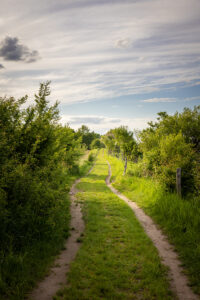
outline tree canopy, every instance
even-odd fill
[[[83,125],[77,130],[76,135],[79,138],[81,138],[82,144],[85,145],[86,149],[91,149],[91,145],[93,141],[94,140],[100,138],[100,134],[98,134],[93,131],[91,132],[89,128],[85,125]]]
[[[122,156],[125,161],[125,171],[126,169],[126,160],[129,160],[133,162],[138,162],[137,167],[137,174],[144,176],[153,176],[158,180],[165,184],[166,188],[174,191],[176,184],[176,168],[182,168],[182,185],[183,193],[198,193],[200,186],[200,106],[195,106],[194,109],[185,108],[181,114],[177,112],[173,115],[169,115],[165,112],[158,112],[157,122],[149,122],[148,127],[141,131],[137,132],[137,142],[133,136],[133,132],[129,131],[127,127],[122,126],[111,130],[104,136],[104,142],[108,150],[108,153],[118,157]]]

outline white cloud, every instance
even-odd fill
[[[152,98],[143,100],[139,100],[142,102],[149,103],[160,103],[169,102],[167,103],[172,102],[180,102],[184,101],[186,102],[191,101],[200,100],[200,96],[196,96],[194,97],[178,98]]]
[[[194,85],[197,86],[195,85],[200,85],[200,80],[199,82],[195,82]]]
[[[121,122],[120,121],[120,119],[114,118],[108,118],[101,116],[90,116],[85,115],[87,116],[71,116],[66,118],[68,119],[70,124],[102,124],[106,122],[115,123]]]
[[[172,102],[177,102],[177,99],[175,98],[153,98],[149,99],[141,100],[141,102],[152,103],[157,103]]]
[[[189,101],[200,100],[200,96],[196,96],[198,97],[190,97],[184,98],[184,101]]]
[[[39,81],[52,80],[52,99],[58,98],[61,103],[68,103],[117,97],[124,95],[147,93],[172,88],[181,83],[186,86],[193,86],[195,81],[199,81],[200,75],[199,65],[200,61],[199,53],[200,49],[199,33],[200,25],[199,16],[200,4],[199,0],[175,0],[162,1],[158,0],[144,1],[80,1],[76,0],[40,1],[39,7],[34,0],[26,1],[2,0],[1,11],[3,16],[0,20],[1,25],[0,32],[1,39],[8,35],[19,37],[22,44],[27,45],[32,49],[37,49],[42,59],[30,66],[24,63],[7,62],[3,64],[6,69],[1,69],[1,74],[6,81],[0,83],[0,95],[6,94],[10,95],[21,96],[27,93],[33,94],[38,88]]]
[[[147,122],[154,121],[154,118],[112,118],[103,116],[93,115],[81,115],[77,116],[73,115],[69,115],[63,114],[60,121],[63,125],[68,124],[73,128],[76,130],[83,125],[83,124],[87,126],[92,130],[93,130],[102,134],[106,133],[109,130],[123,125],[124,126],[128,126],[130,130],[138,129],[141,130],[147,127],[148,126]]]

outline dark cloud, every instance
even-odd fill
[[[6,37],[0,44],[0,57],[2,57],[5,59],[3,60],[14,61],[24,61],[28,63],[33,62],[34,62],[39,59],[39,56],[38,51],[35,50],[31,51],[28,47],[23,45],[19,43],[19,41],[17,37]]]
[[[129,47],[130,45],[130,40],[128,39],[119,39],[121,40],[117,40],[115,44],[116,47],[119,48],[124,48],[124,49]]]
[[[4,67],[1,63],[0,65],[0,69],[3,69]]]

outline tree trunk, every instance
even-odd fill
[[[127,157],[125,157],[125,161],[124,170],[123,176],[124,175],[126,174],[127,164]]]
[[[176,187],[177,193],[181,198],[181,168],[177,168],[176,175]]]

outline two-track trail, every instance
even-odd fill
[[[57,300],[113,299],[120,300],[142,299],[147,300],[159,300],[168,299],[193,300],[199,299],[187,285],[187,277],[183,275],[177,255],[161,231],[157,229],[153,222],[136,204],[125,197],[112,187],[110,183],[111,169],[109,164],[109,173],[107,177],[108,167],[104,158],[99,156],[92,172],[82,179],[75,182],[70,191],[71,205],[71,235],[65,244],[66,248],[55,262],[55,266],[51,271],[50,275],[45,278],[31,294],[29,299],[36,300],[52,300],[58,290],[60,290],[56,297]],[[162,261],[169,269],[170,281],[172,293],[170,291],[166,269],[160,262],[160,256]],[[81,208],[77,201],[83,203],[85,226],[82,217]],[[79,183],[80,192],[76,196],[77,190],[75,186]],[[77,240],[81,236],[82,248]]]
[[[179,260],[178,256],[173,247],[167,240],[166,236],[162,232],[162,231],[157,228],[155,224],[150,217],[146,215],[142,209],[138,207],[136,203],[130,200],[125,196],[118,191],[112,186],[110,182],[111,174],[111,167],[108,161],[109,173],[106,179],[106,183],[113,193],[126,202],[131,208],[142,225],[145,231],[150,238],[153,242],[158,251],[163,263],[169,268],[169,275],[170,279],[171,287],[180,300],[195,300],[200,299],[192,291],[188,285],[187,277],[183,274],[183,270],[180,265],[181,265],[181,261]]]
[[[62,285],[66,284],[67,279],[66,274],[69,270],[71,261],[73,261],[80,246],[81,245],[77,241],[81,234],[84,230],[84,223],[82,218],[82,214],[80,205],[76,201],[76,196],[75,196],[78,191],[75,186],[80,182],[80,178],[74,182],[71,188],[70,192],[71,208],[70,206],[71,220],[70,226],[71,230],[70,235],[66,242],[65,246],[65,250],[62,251],[58,258],[54,263],[54,267],[50,270],[50,274],[41,282],[38,285],[32,292],[29,297],[29,299],[34,300],[51,300],[56,293],[61,287]]]
[[[152,300],[173,300],[177,298],[170,292],[167,270],[161,263],[157,250],[141,226],[128,205],[111,191],[107,186],[105,180],[108,173],[108,167],[104,157],[99,153],[95,166],[92,173],[82,179],[78,187],[82,191],[77,194],[77,200],[83,204],[83,210],[85,225],[85,229],[84,234],[81,238],[82,244],[68,274],[68,284],[57,293],[55,300],[93,300],[102,299],[131,300],[135,299]]]

